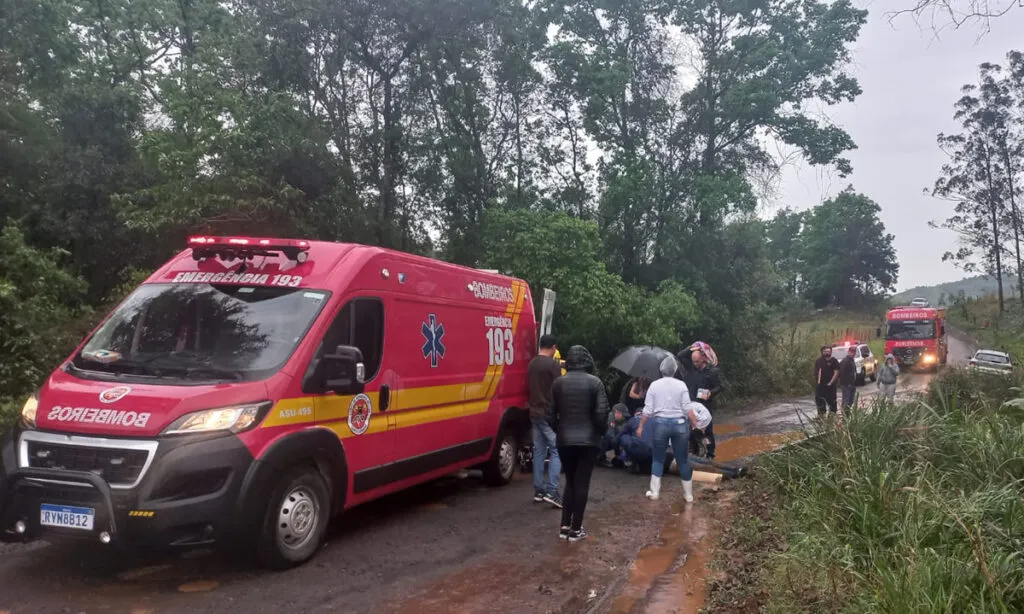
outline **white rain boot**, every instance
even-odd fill
[[[652,475],[650,481],[650,487],[646,494],[647,497],[652,500],[658,500],[660,495],[661,482],[662,478],[657,476]]]
[[[692,503],[694,499],[693,496],[693,485],[692,480],[682,480],[683,489],[684,493],[684,498],[687,503]]]

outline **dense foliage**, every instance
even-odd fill
[[[768,224],[769,257],[783,278],[783,282],[790,295],[799,295],[819,307],[830,305],[860,308],[872,307],[894,289],[899,269],[893,242],[893,235],[887,233],[879,217],[882,209],[873,200],[848,188],[834,198],[809,211],[794,212],[784,208]]]
[[[724,0],[344,0],[131,0],[8,0],[0,14],[0,212],[14,254],[35,253],[49,283],[0,266],[0,288],[19,314],[28,305],[55,330],[69,331],[84,305],[96,306],[179,249],[190,232],[296,236],[377,244],[515,274],[559,292],[557,330],[565,340],[590,344],[603,360],[627,342],[651,342],[673,347],[699,336],[717,344],[736,392],[750,391],[751,354],[773,343],[776,315],[794,299],[792,272],[770,255],[775,242],[770,227],[754,215],[761,186],[770,185],[780,168],[770,143],[781,143],[814,164],[851,170],[843,154],[855,145],[843,130],[804,110],[812,100],[828,105],[854,99],[861,89],[844,68],[867,13],[846,0],[732,2]],[[0,397],[29,394],[67,345],[39,337],[48,328],[5,314],[0,338],[21,348],[44,346],[27,361],[23,352],[3,356]],[[57,261],[54,248],[72,255]]]

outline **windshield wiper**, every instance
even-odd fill
[[[163,377],[160,373],[151,368],[149,364],[153,359],[137,361],[132,360],[120,359],[114,362],[102,362],[89,357],[84,354],[79,354],[80,358],[84,361],[89,364],[91,368],[83,367],[75,367],[98,372],[117,375],[126,374],[153,377]],[[134,370],[140,373],[129,373]]]
[[[147,361],[147,364],[162,360],[173,364],[153,364],[154,369],[158,371],[165,369],[182,374],[188,377],[197,376],[203,374],[217,378],[229,378],[235,380],[241,380],[245,378],[239,370],[210,364],[210,359],[198,359],[194,353],[178,353],[169,355],[161,355]]]
[[[192,366],[184,368],[186,375],[191,376],[201,374],[206,374],[215,377],[229,378],[235,380],[240,380],[245,379],[241,371],[222,367],[200,365],[202,366]]]

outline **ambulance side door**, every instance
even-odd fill
[[[347,299],[334,318],[318,347],[304,379],[304,392],[315,397],[314,409],[316,422],[334,431],[342,441],[354,492],[358,494],[363,489],[360,485],[373,470],[391,464],[395,459],[395,431],[381,405],[381,385],[384,378],[384,339],[385,309],[383,300],[374,296],[358,296]],[[355,346],[362,352],[365,371],[365,382],[363,392],[358,394],[340,394],[319,389],[310,376],[316,371],[316,365],[325,354],[333,352],[339,345]]]

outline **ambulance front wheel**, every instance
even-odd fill
[[[495,486],[502,486],[510,482],[515,472],[518,459],[517,444],[514,432],[506,426],[500,432],[491,458],[482,466],[483,478],[488,485]]]
[[[296,467],[285,474],[272,494],[266,513],[259,542],[259,558],[264,565],[273,569],[285,569],[299,565],[309,560],[316,553],[324,538],[330,513],[330,501],[328,488],[322,476],[314,467],[304,465]]]

